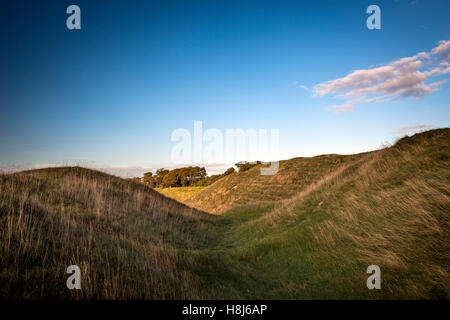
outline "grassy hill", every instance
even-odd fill
[[[182,251],[194,247],[208,235],[210,215],[189,208],[141,184],[87,169],[75,167],[44,169],[0,176],[0,298],[112,298],[199,298],[195,279],[184,271],[191,262],[182,256]],[[79,265],[82,273],[82,290],[69,291],[66,287],[66,268],[71,264]]]
[[[219,214],[225,212],[231,208],[250,203],[257,203],[275,201],[291,198],[303,190],[307,189],[315,182],[335,171],[343,165],[350,163],[364,157],[364,154],[352,155],[347,156],[331,154],[308,158],[296,158],[279,162],[279,170],[277,174],[273,175],[261,175],[260,170],[262,165],[258,165],[247,171],[234,173],[220,179],[213,184],[194,194],[190,197],[182,201],[188,205],[212,213]]]
[[[299,186],[299,192],[293,197],[279,201],[257,203],[236,207],[220,216],[223,237],[217,246],[218,251],[212,252],[210,260],[221,271],[212,273],[211,279],[220,279],[222,296],[248,298],[338,298],[342,299],[379,298],[388,299],[449,298],[450,288],[450,129],[439,129],[404,138],[390,148],[353,157],[343,161],[332,170],[323,170],[319,164],[316,169],[297,169],[297,171],[326,172],[306,186]],[[382,290],[367,290],[366,285],[366,268],[373,264],[380,266],[382,273]],[[255,181],[242,181],[240,185],[252,186]],[[208,188],[199,193],[204,197]]]
[[[438,129],[403,138],[392,147],[373,152],[351,156],[329,155],[311,158],[298,158],[281,162],[279,172],[273,176],[260,176],[258,168],[226,177],[192,196],[187,202],[207,211],[222,212],[222,215],[210,215],[185,206],[142,185],[98,172],[80,168],[55,168],[0,176],[0,293],[3,298],[161,298],[305,299],[326,298],[351,299],[387,299],[448,298],[450,293],[450,129]],[[65,267],[75,263],[82,268],[82,291],[68,291],[65,286]],[[381,290],[368,290],[366,286],[366,267],[373,264],[380,266],[382,274]]]

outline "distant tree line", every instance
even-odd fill
[[[203,167],[194,166],[196,167],[189,167],[179,168],[171,170],[162,168],[157,170],[155,173],[150,172],[146,172],[142,178],[136,177],[132,178],[131,180],[142,183],[149,187],[153,188],[164,187],[162,188],[173,187],[204,186],[206,186],[216,181],[226,173],[219,175],[207,176],[206,169]],[[227,175],[235,171],[233,167],[226,171]]]
[[[208,176],[201,180],[197,182],[196,186],[206,186],[210,185],[218,180],[223,177],[233,173],[235,172],[235,169],[232,167],[228,168],[223,174],[219,174]]]
[[[207,186],[215,182],[221,178],[236,172],[233,167],[228,168],[224,173],[208,176],[207,175],[205,167],[193,166],[192,166],[170,170],[162,168],[158,169],[155,173],[149,172],[144,173],[143,178],[137,177],[129,179],[141,183],[147,186],[153,188],[181,187],[198,186]],[[239,171],[239,173],[246,171],[262,163],[259,161],[254,162],[240,162],[235,164]]]
[[[240,174],[241,173],[247,171],[256,166],[261,164],[262,163],[261,161],[257,161],[251,162],[242,161],[235,164],[235,165],[238,169]]]

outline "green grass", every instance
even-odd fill
[[[176,200],[180,202],[183,202],[195,194],[203,190],[206,187],[178,187],[174,188],[157,188],[153,189],[163,194],[168,197]]]
[[[311,158],[298,158],[282,162],[278,174],[269,178],[259,176],[257,167],[241,174],[233,174],[190,196],[201,209],[217,204],[223,214],[211,215],[189,208],[142,185],[83,168],[55,168],[0,176],[0,277],[2,298],[53,298],[86,299],[96,298],[205,299],[448,299],[450,291],[450,168],[450,129],[438,129],[402,139],[392,147],[373,152],[350,156],[331,155]],[[78,263],[83,269],[82,291],[75,292],[65,289],[65,266]],[[372,264],[380,266],[382,274],[382,290],[368,290],[366,286],[366,267]]]
[[[290,198],[307,188],[316,181],[333,172],[343,165],[351,162],[364,156],[363,154],[349,156],[339,155],[325,155],[309,158],[296,158],[288,160],[280,161],[278,173],[274,175],[260,175],[261,164],[245,172],[236,172],[222,178],[216,182],[185,200],[182,201],[190,206],[212,213],[223,213],[235,206],[245,205],[251,203],[272,202]]]
[[[335,299],[423,299],[448,298],[450,262],[450,210],[449,129],[424,133],[413,138],[404,139],[392,148],[368,154],[352,163],[348,163],[337,173],[325,178],[322,182],[290,199],[263,205],[249,205],[236,208],[219,217],[220,241],[214,245],[214,251],[204,254],[209,264],[216,266],[217,273],[209,273],[209,279],[219,279],[221,285],[216,297],[255,299],[302,299],[306,298]],[[365,269],[372,264],[380,266],[382,273],[382,290],[367,290]]]

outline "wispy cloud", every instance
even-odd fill
[[[447,61],[450,57],[450,40],[445,41],[440,41],[438,46],[434,48],[429,52],[423,52],[419,53],[414,56],[402,58],[381,66],[369,69],[357,70],[352,72],[345,77],[320,83],[313,87],[314,96],[319,97],[335,93],[335,97],[348,99],[347,103],[340,105],[326,108],[333,111],[340,110],[344,112],[354,111],[354,104],[370,102],[383,103],[404,97],[409,97],[420,98],[436,90],[446,82],[446,80],[438,81],[426,85],[426,81],[429,77],[450,74],[450,63]]]
[[[309,88],[307,86],[303,85],[299,85],[299,88],[301,88],[305,90],[309,91]]]
[[[419,125],[404,126],[396,128],[392,133],[397,134],[402,134],[402,135],[410,133],[423,131],[427,129],[430,129],[436,126],[429,124],[417,124]]]
[[[330,111],[334,111],[337,114],[345,113],[346,112],[350,112],[354,110],[354,104],[348,103],[349,104],[336,105],[327,107],[326,110]]]
[[[294,81],[293,84],[294,86],[298,87],[307,91],[310,91],[310,89],[305,85],[299,83],[299,81]]]

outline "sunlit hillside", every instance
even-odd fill
[[[37,170],[0,176],[0,295],[4,298],[128,299],[133,298],[166,299],[212,299],[216,298],[249,299],[324,299],[385,299],[448,298],[450,291],[450,129],[438,129],[403,138],[391,147],[368,153],[349,156],[331,155],[282,161],[278,174],[269,177],[259,176],[259,166],[242,173],[234,173],[193,194],[185,202],[203,210],[192,209],[141,184],[83,168],[58,168]],[[65,286],[67,265],[78,264],[82,271],[82,289],[70,291]],[[366,267],[378,264],[382,273],[382,290],[368,290],[366,286]]]

